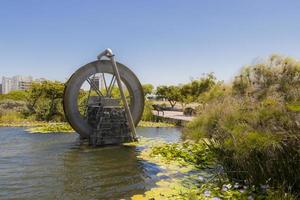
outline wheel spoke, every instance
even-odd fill
[[[89,103],[89,100],[92,94],[93,94],[92,91],[93,89],[99,97],[104,97],[113,98],[112,95],[114,89],[121,89],[117,86],[116,85],[116,76],[112,74],[112,75],[109,81],[110,82],[107,82],[109,78],[105,78],[105,74],[104,72],[100,72],[100,78],[102,75],[106,93],[105,94],[103,90],[100,89],[103,88],[103,84],[101,88],[99,87],[102,85],[97,86],[97,83],[95,81],[95,76],[97,76],[97,74],[94,74],[86,79],[86,81],[89,85],[89,89],[85,94],[85,98],[81,104],[77,106],[82,108],[82,115],[84,119],[87,119]],[[131,105],[132,107],[131,102],[132,104],[131,100],[133,96],[129,94],[129,92],[127,89],[126,84],[125,86],[123,82],[122,85],[122,86],[125,90],[126,99],[130,107]],[[121,98],[119,97],[117,97],[118,100],[120,100],[120,106],[124,106]],[[116,96],[114,97],[115,99],[116,97]]]
[[[90,85],[95,91],[98,95],[99,96],[104,96],[99,89],[91,79],[90,81],[90,78],[85,79],[87,80],[87,81]]]
[[[84,117],[86,117],[87,112],[88,108],[88,104],[91,92],[91,85],[88,93],[88,96],[85,102],[85,103],[84,107],[85,105],[84,110]]]
[[[111,78],[110,84],[108,88],[108,92],[107,96],[110,97],[111,97],[111,93],[115,83],[116,79],[116,78],[113,74],[112,80]]]
[[[106,97],[108,93],[108,88],[106,82],[105,76],[103,72],[102,71],[102,75],[105,87],[106,91]]]

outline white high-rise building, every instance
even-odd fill
[[[11,78],[9,77],[2,77],[2,94],[6,94],[10,92],[10,91],[19,90],[25,90],[29,89],[30,86],[32,82],[32,77],[30,76],[15,76]]]
[[[105,86],[103,74],[99,74],[95,75],[93,78],[92,76],[92,81],[97,88],[98,89],[102,90],[105,89]],[[105,83],[108,84],[110,83]]]
[[[2,94],[6,94],[10,92],[12,89],[12,79],[8,77],[2,77]]]

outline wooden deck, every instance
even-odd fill
[[[165,121],[176,123],[176,124],[181,125],[188,122],[193,120],[194,117],[192,116],[186,116],[182,113],[184,112],[174,111],[164,111],[164,116],[160,110],[159,114],[158,116],[158,112],[153,110],[153,114],[159,119],[161,119]]]

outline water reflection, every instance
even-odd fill
[[[145,190],[148,182],[150,182],[149,175],[154,175],[159,171],[157,167],[142,162],[137,159],[137,150],[133,147],[104,147],[106,148],[90,149],[74,149],[68,152],[64,156],[64,170],[61,171],[61,175],[64,189],[64,195],[72,199],[76,197],[102,198],[131,196],[137,192],[141,192]]]
[[[156,174],[161,170],[154,164],[138,159],[139,150],[135,147],[121,146],[110,146],[103,148],[91,148],[85,145],[80,145],[77,134],[27,134],[23,129],[17,128],[0,128],[0,199],[109,199],[116,199],[129,197],[134,194],[143,192],[153,186],[157,179]],[[138,129],[139,135],[150,138],[162,138],[169,142],[179,139],[180,134],[180,130],[173,128],[160,129],[152,128]]]

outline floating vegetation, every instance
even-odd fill
[[[151,199],[195,199],[199,200],[206,199],[218,200],[225,199],[279,199],[296,199],[294,196],[278,191],[273,190],[267,186],[261,186],[261,191],[258,192],[254,186],[250,187],[236,182],[230,181],[223,172],[223,168],[216,163],[213,153],[207,148],[207,142],[210,141],[203,140],[196,144],[191,142],[168,144],[160,142],[155,143],[153,140],[145,140],[145,138],[141,138],[139,143],[132,143],[129,145],[148,146],[139,154],[139,158],[156,164],[160,167],[161,172],[157,174],[159,178],[154,187],[142,194],[136,194],[130,198],[134,200]]]
[[[73,133],[74,131],[71,126],[67,123],[47,123],[40,126],[34,127],[27,129],[28,132],[33,133]]]
[[[27,129],[28,132],[33,133],[67,133],[74,132],[74,131],[71,126],[67,123],[62,122],[58,123],[45,122],[33,121],[21,121],[17,122],[11,123],[4,122],[0,122],[0,127],[31,127]],[[173,124],[161,122],[155,122],[141,121],[138,126],[141,127],[174,127],[175,125]]]
[[[22,121],[20,122],[14,122],[10,123],[6,122],[0,122],[0,127],[30,127],[39,126],[43,126],[48,123],[44,122],[39,122],[33,121],[35,122],[29,121]]]
[[[165,145],[156,146],[152,148],[151,156],[159,156],[163,157],[165,161],[169,162],[170,161],[176,161],[183,165],[190,164],[191,164],[198,168],[203,168],[208,167],[214,164],[214,156],[212,152],[209,148],[207,144],[210,143],[208,140],[202,140],[198,142],[200,143],[194,143],[189,141],[182,143],[177,143]]]
[[[69,133],[74,132],[74,131],[71,126],[67,123],[37,123],[36,125],[32,124],[31,126],[35,126],[26,130],[29,132],[32,133]],[[139,123],[140,128],[141,127],[172,127],[175,125],[166,123],[158,122],[145,122],[143,121]]]

